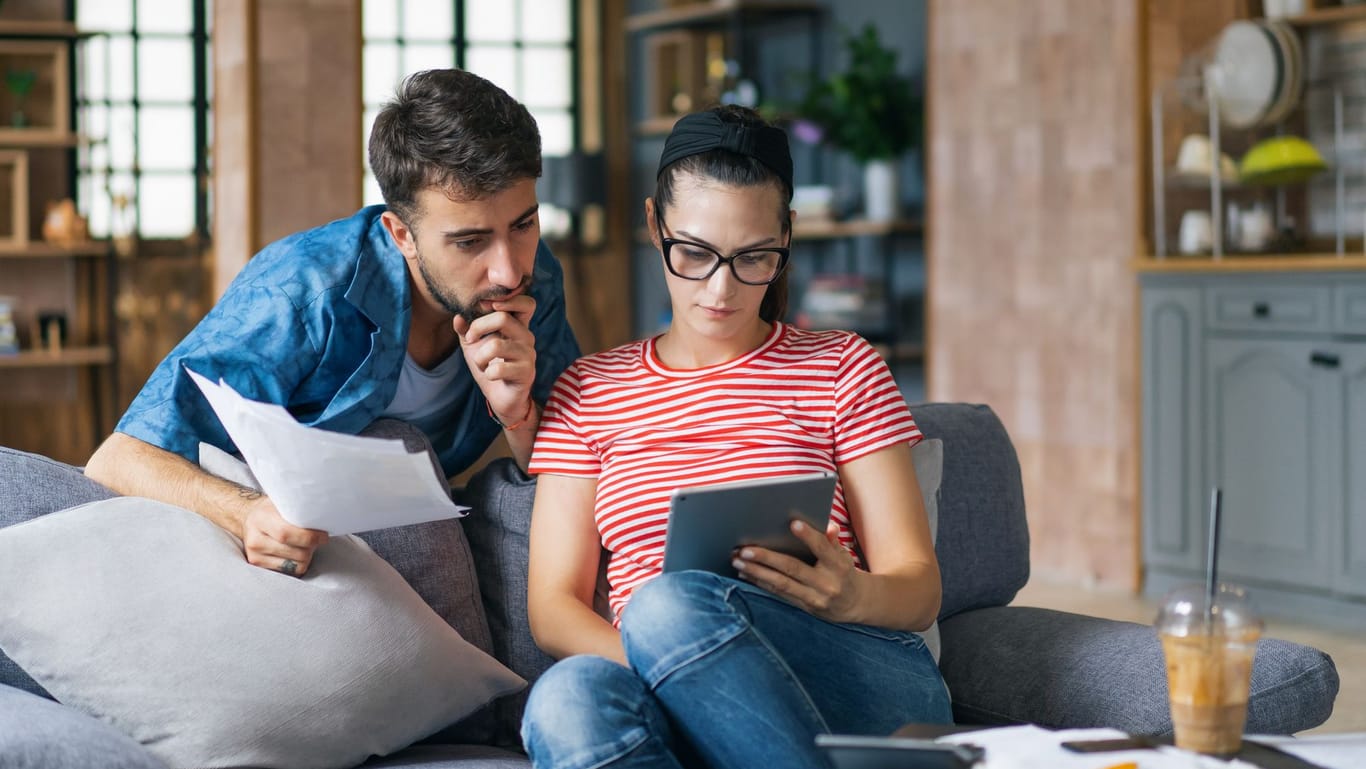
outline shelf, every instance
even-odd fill
[[[1366,20],[1366,5],[1352,5],[1346,6],[1326,7],[1283,19],[1291,25],[1297,27],[1305,27],[1360,20]]]
[[[69,247],[60,246],[39,241],[30,241],[26,247],[18,248],[0,247],[0,260],[13,259],[54,259],[71,257],[76,258],[96,258],[106,256],[110,247],[107,243],[99,241],[93,241],[83,244],[76,244]]]
[[[813,240],[868,236],[882,236],[905,233],[913,234],[921,232],[923,228],[922,221],[911,219],[901,219],[889,221],[849,220],[813,220],[803,221],[799,217],[793,231],[793,240]]]
[[[1314,272],[1337,271],[1366,271],[1366,255],[1359,253],[1349,253],[1340,256],[1334,253],[1305,253],[1301,254],[1243,254],[1225,255],[1217,260],[1208,255],[1191,256],[1185,255],[1172,255],[1160,258],[1149,255],[1141,255],[1132,262],[1133,268],[1137,273],[1266,272]]]
[[[70,132],[54,132],[43,129],[20,129],[5,127],[0,127],[0,147],[19,148],[62,148],[75,147],[82,143],[82,139],[78,134]]]
[[[900,219],[884,222],[858,219],[842,220],[810,220],[804,221],[799,217],[792,234],[794,241],[810,241],[857,237],[875,237],[896,234],[920,234],[923,230],[923,223],[918,219]],[[652,245],[648,229],[641,228],[636,230],[635,238],[637,245]]]
[[[923,360],[925,351],[923,344],[916,342],[899,342],[889,345],[885,343],[873,342],[872,345],[875,351],[885,360],[892,362],[917,362]]]
[[[681,115],[674,115],[646,119],[636,124],[635,129],[636,133],[641,136],[665,136],[671,131],[674,125]]]
[[[70,347],[57,352],[50,352],[43,350],[28,350],[13,354],[0,354],[0,369],[11,368],[41,368],[90,366],[111,364],[113,357],[112,348],[105,346],[93,347]]]
[[[755,14],[821,13],[827,9],[823,3],[807,1],[779,2],[775,0],[712,0],[712,2],[701,1],[669,9],[629,16],[626,21],[626,29],[630,32],[655,31],[692,26],[720,25],[738,14]]]
[[[30,37],[35,38],[59,38],[74,39],[81,36],[76,27],[72,22],[56,20],[0,20],[0,38]]]

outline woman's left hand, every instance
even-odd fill
[[[856,567],[852,555],[838,542],[836,525],[832,522],[823,534],[801,521],[792,521],[791,530],[811,551],[817,559],[815,565],[809,565],[794,557],[761,547],[747,546],[740,548],[733,563],[741,579],[766,589],[818,617],[835,622],[856,622],[860,603],[860,588],[867,574]]]

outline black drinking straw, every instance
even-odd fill
[[[1206,582],[1207,600],[1206,617],[1212,629],[1213,623],[1213,611],[1217,586],[1217,566],[1221,511],[1222,494],[1220,488],[1216,486],[1211,488]]]

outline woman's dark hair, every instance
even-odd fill
[[[506,189],[519,180],[540,177],[542,165],[540,133],[528,110],[499,87],[472,73],[455,69],[437,69],[415,73],[406,78],[376,118],[368,145],[369,159],[387,206],[409,225],[417,211],[417,193],[431,186],[468,199],[479,199]]]
[[[681,175],[689,175],[712,180],[728,186],[774,186],[781,192],[782,205],[779,214],[783,232],[786,236],[790,231],[790,206],[793,193],[791,185],[776,172],[755,157],[726,149],[717,148],[684,157],[668,165],[659,172],[654,199],[656,210],[662,213],[673,204],[676,179]],[[788,296],[788,275],[785,271],[769,286],[761,303],[759,314],[762,321],[773,322],[781,320],[786,315]],[[753,110],[736,105],[721,105],[708,109],[726,123],[732,123],[748,127],[761,127],[770,125]]]

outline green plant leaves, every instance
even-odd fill
[[[869,23],[859,33],[847,36],[844,41],[848,58],[848,68],[813,84],[800,108],[801,114],[821,126],[826,142],[848,152],[861,163],[877,159],[894,159],[920,144],[923,99],[913,79],[896,72],[897,51],[882,46],[875,26]]]

